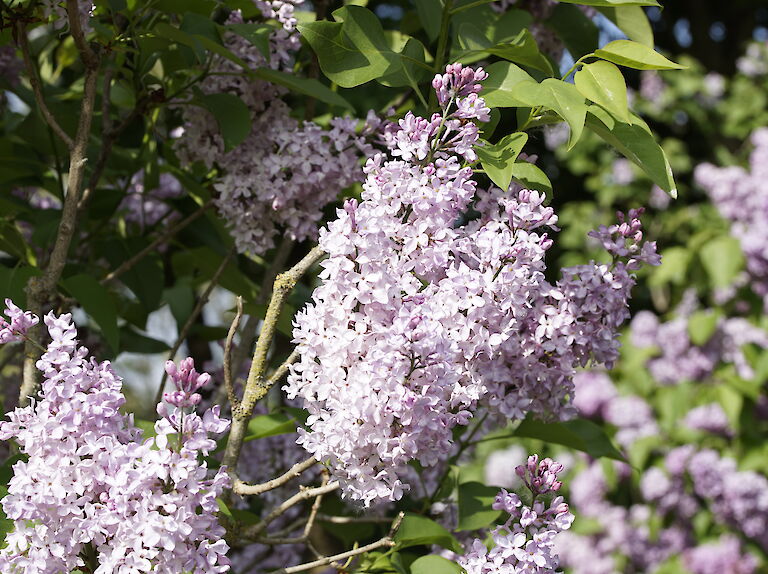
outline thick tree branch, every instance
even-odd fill
[[[250,370],[241,402],[238,408],[233,410],[232,425],[222,463],[234,472],[239,458],[248,423],[252,415],[256,402],[265,396],[271,385],[278,379],[274,378],[265,381],[264,375],[267,365],[267,355],[277,327],[277,323],[284,303],[298,281],[323,255],[323,250],[316,246],[298,263],[288,271],[277,276],[273,287],[272,295],[256,345]]]
[[[82,27],[80,17],[80,13],[78,4],[79,0],[66,0],[66,7],[70,29],[70,33],[74,41],[75,45],[86,68],[95,69],[98,67],[99,61],[98,57],[86,40]]]
[[[76,135],[70,151],[70,161],[67,188],[58,230],[48,263],[41,275],[31,277],[26,286],[27,308],[42,319],[45,304],[55,291],[66,263],[68,251],[75,231],[79,198],[83,185],[87,156],[87,145],[89,140],[97,89],[98,61],[91,51],[85,64],[84,92]],[[36,392],[38,384],[37,370],[35,365],[40,353],[32,343],[26,342],[22,383],[19,402],[21,406],[27,405],[30,397]],[[30,340],[40,340],[41,327],[39,323],[28,332]],[[77,9],[75,0],[68,0],[68,8],[72,5]]]

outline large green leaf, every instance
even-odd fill
[[[660,7],[660,4],[655,0],[559,0],[559,2],[584,5],[595,6],[600,7],[605,6],[609,7],[626,6],[653,6]]]
[[[627,95],[627,90],[624,78],[621,72],[614,64],[604,61],[597,61],[583,66],[574,76],[574,80],[576,87],[581,94],[590,100],[606,109],[625,123],[630,123]]]
[[[598,48],[599,34],[598,28],[593,21],[584,14],[578,7],[567,4],[558,4],[550,17],[546,21],[546,25],[555,31],[573,57],[577,59],[584,55],[592,52]]]
[[[410,49],[407,53],[398,53],[392,50],[384,33],[383,27],[374,13],[360,6],[348,5],[333,12],[334,22],[326,21],[318,21],[299,25],[298,29],[317,54],[321,69],[328,78],[342,87],[351,88],[369,81],[399,73],[406,61],[413,66],[429,69],[425,62],[415,59]]]
[[[407,513],[394,537],[394,539],[398,548],[436,544],[444,548],[458,552],[464,552],[458,541],[451,534],[451,533],[438,523],[424,516]]]
[[[710,309],[708,310],[700,310],[693,313],[688,317],[688,323],[687,328],[690,340],[694,345],[703,346],[712,336],[715,332],[721,316],[721,314]]]
[[[524,81],[528,81],[533,82],[534,80],[526,71],[514,64],[509,62],[497,62],[490,65],[486,70],[488,77],[483,83],[483,89],[481,94],[489,107],[516,107],[525,106],[525,104],[517,99],[512,95],[512,91],[517,84]]]
[[[648,126],[636,116],[631,115],[632,123],[626,123],[618,121],[606,111],[598,106],[589,106],[589,112],[587,116],[587,126],[608,143],[638,166],[660,187],[674,198],[677,198],[677,189],[669,162],[664,151],[656,141]]]
[[[683,69],[686,67],[673,62],[646,45],[629,40],[616,40],[595,51],[595,55],[616,64],[641,70],[649,70],[656,69],[660,70]]]
[[[712,285],[717,288],[722,288],[730,286],[744,267],[744,255],[738,240],[728,235],[721,235],[711,240],[701,247],[700,259],[711,280]]]
[[[492,145],[482,141],[483,145],[476,146],[475,150],[482,165],[490,179],[503,190],[508,190],[512,178],[515,161],[528,139],[528,135],[523,132],[517,132],[504,137],[497,143]]]
[[[269,38],[274,29],[270,26],[258,23],[239,22],[241,23],[226,24],[225,29],[231,31],[247,40],[261,52],[264,57],[268,59],[270,55],[270,47]]]
[[[251,116],[248,107],[238,96],[228,93],[221,93],[217,94],[202,94],[197,97],[198,103],[212,113],[217,122],[226,150],[230,150],[244,141],[251,132]]]
[[[279,413],[275,414],[268,414],[256,416],[249,421],[248,426],[248,433],[244,440],[249,441],[266,437],[295,432],[296,428],[296,423],[295,419],[285,414]]]
[[[458,485],[458,531],[475,530],[488,527],[496,522],[501,515],[501,511],[492,509],[492,505],[498,492],[498,487],[485,485],[478,482],[468,482]]]
[[[623,7],[601,7],[597,9],[607,17],[632,40],[653,48],[654,46],[654,38],[652,29],[644,10],[638,6],[625,6]]]
[[[85,311],[100,327],[103,335],[114,352],[117,353],[119,349],[119,336],[117,308],[111,296],[104,286],[92,276],[84,274],[79,274],[60,281],[62,285],[74,299],[78,301]]]
[[[312,97],[327,104],[352,109],[351,104],[340,95],[329,88],[317,80],[312,78],[304,78],[295,74],[269,69],[271,68],[259,68],[252,73],[257,77],[285,87],[292,91]]]
[[[570,421],[545,423],[531,418],[527,418],[514,430],[514,436],[539,439],[549,443],[559,444],[585,452],[596,458],[605,457],[623,461],[625,459],[621,452],[616,448],[601,427],[591,421],[583,419],[575,419]]]
[[[416,559],[410,566],[410,570],[411,574],[460,574],[464,571],[459,565],[452,561],[437,555],[427,555]]]
[[[489,54],[498,56],[507,60],[539,70],[551,76],[554,72],[551,62],[541,53],[535,40],[529,30],[524,28],[515,35],[501,43],[495,44],[489,39],[485,33],[472,23],[466,22],[459,27],[458,41],[460,46],[465,52],[457,57],[464,62],[476,59],[478,55]]]
[[[202,62],[208,51],[231,61],[244,69],[248,69],[248,64],[219,43],[215,41],[208,36],[201,34],[190,34],[164,22],[159,22],[153,29],[154,35],[159,38],[168,40],[188,47],[193,49]]]
[[[439,35],[441,24],[443,5],[443,0],[417,0],[415,4],[418,17],[430,41],[434,42]]]
[[[511,91],[513,97],[530,107],[542,106],[555,112],[568,123],[570,130],[568,149],[572,148],[579,139],[583,131],[587,111],[587,107],[583,97],[574,85],[553,78],[549,78],[540,83],[526,81],[517,83]]]
[[[516,182],[525,189],[536,190],[544,193],[551,198],[553,191],[552,185],[547,175],[539,168],[534,164],[525,161],[517,160],[512,167],[512,180]]]

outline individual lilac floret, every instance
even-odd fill
[[[562,471],[562,465],[547,458],[538,463],[538,456],[534,455],[528,458],[528,463],[518,467],[518,473],[526,482],[532,493],[532,506],[525,505],[518,495],[502,489],[497,495],[492,507],[497,510],[502,510],[510,515],[507,521],[490,532],[495,545],[490,551],[480,539],[475,539],[469,552],[460,558],[458,562],[465,569],[467,574],[527,573],[534,574],[554,574],[558,565],[558,558],[554,548],[556,537],[560,532],[569,529],[574,519],[562,496],[555,497],[548,505],[540,499],[542,494],[556,491],[561,486],[556,475]]]
[[[29,328],[37,324],[39,321],[38,317],[29,312],[25,312],[15,305],[8,297],[5,301],[6,308],[4,312],[10,322],[0,316],[0,344],[21,341],[24,337]]]
[[[77,346],[77,334],[69,313],[58,317],[50,313],[44,319],[52,341],[36,365],[44,376],[41,392],[32,405],[14,410],[0,426],[0,440],[15,439],[25,458],[15,463],[7,494],[2,501],[4,513],[13,523],[0,554],[0,571],[4,574],[56,574],[78,570],[102,574],[119,572],[218,573],[229,571],[224,529],[217,521],[217,498],[230,483],[225,468],[220,469],[211,477],[202,456],[214,450],[216,443],[209,435],[226,431],[230,422],[220,418],[217,406],[203,414],[175,412],[155,423],[155,438],[143,439],[131,416],[119,411],[126,401],[121,391],[122,382],[107,362],[99,363],[88,357],[88,349]],[[200,375],[187,378],[188,390],[201,380]]]
[[[165,401],[179,408],[190,407],[197,405],[201,401],[201,396],[196,391],[207,384],[210,380],[210,375],[206,373],[198,374],[194,368],[194,360],[189,357],[182,360],[178,368],[173,361],[166,361],[165,370],[171,380],[176,387],[177,391],[163,394]]]

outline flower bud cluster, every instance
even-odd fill
[[[547,458],[539,462],[537,455],[532,455],[525,465],[517,466],[516,471],[532,493],[532,506],[525,506],[518,495],[501,489],[492,506],[496,510],[502,510],[510,515],[506,522],[490,532],[495,546],[490,551],[480,539],[475,539],[469,552],[459,559],[459,564],[470,574],[493,574],[502,572],[540,574],[554,573],[559,563],[554,547],[556,537],[559,533],[569,529],[574,519],[562,496],[555,497],[548,505],[538,498],[544,494],[557,491],[562,486],[556,476],[563,470],[563,466]]]
[[[268,82],[245,75],[237,65],[223,58],[215,60],[211,74],[198,86],[206,94],[230,93],[239,97],[251,111],[251,132],[235,149],[227,150],[213,114],[201,113],[198,107],[185,106],[183,135],[175,142],[175,149],[183,163],[203,162],[207,167],[218,166],[220,175],[214,185],[218,195],[216,205],[231,231],[239,251],[260,254],[274,246],[275,237],[282,235],[298,241],[316,237],[324,206],[335,200],[340,190],[363,178],[359,159],[371,152],[367,137],[380,123],[373,115],[359,134],[356,120],[338,117],[331,119],[329,127],[324,128],[310,121],[301,122],[291,117],[289,108],[281,98],[286,91]],[[265,55],[247,40],[233,33],[225,34],[225,46],[253,69],[268,67],[287,72],[291,71],[294,53],[299,47],[293,2],[273,1],[257,3],[265,18],[275,18],[281,26],[270,37],[270,54]],[[229,24],[243,23],[240,13],[236,11],[230,15]]]
[[[21,341],[28,330],[39,322],[38,317],[31,313],[23,311],[13,303],[11,299],[5,299],[6,308],[4,312],[9,321],[0,316],[0,344]]]
[[[169,572],[212,573],[229,571],[223,528],[216,522],[217,497],[230,481],[223,468],[210,479],[206,464],[198,459],[215,449],[216,443],[209,435],[226,431],[230,422],[220,418],[217,406],[209,410],[201,417],[194,412],[170,411],[163,405],[157,408],[163,417],[155,425],[156,437],[144,440],[130,417],[119,412],[125,402],[120,381],[108,362],[97,363],[84,347],[77,348],[76,331],[69,314],[57,317],[50,312],[44,319],[52,340],[36,366],[44,375],[41,393],[34,403],[9,413],[9,420],[0,424],[0,440],[15,439],[25,457],[13,466],[14,474],[2,503],[5,514],[14,524],[0,553],[0,569],[3,573],[52,574],[93,567],[94,574],[118,572]],[[173,370],[179,390],[188,398],[185,404],[195,401],[189,393],[205,382],[206,375],[197,375],[188,360]]]
[[[398,499],[410,486],[405,480],[409,461],[417,460],[426,468],[444,460],[451,449],[453,427],[468,424],[477,408],[487,408],[498,422],[524,417],[529,411],[544,417],[566,416],[575,365],[615,360],[617,351],[616,332],[626,317],[634,263],[592,264],[564,270],[564,278],[554,286],[546,281],[544,257],[552,242],[545,229],[554,227],[558,219],[539,192],[524,190],[478,190],[466,162],[475,156],[471,147],[478,139],[476,120],[486,116],[486,106],[477,93],[485,72],[452,65],[434,81],[444,108],[429,120],[409,114],[385,133],[392,158],[379,153],[367,161],[361,203],[350,199],[320,234],[320,246],[328,253],[311,303],[296,316],[294,334],[301,358],[293,367],[285,389],[290,397],[301,397],[310,415],[298,441],[319,460],[326,461],[346,495],[367,505],[385,499]],[[631,261],[655,261],[652,247],[639,246],[639,229],[630,216],[631,238],[621,237]],[[467,217],[471,206],[480,216]]]

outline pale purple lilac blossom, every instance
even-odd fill
[[[695,182],[708,193],[710,198],[721,214],[731,225],[731,235],[739,240],[746,262],[746,267],[751,279],[751,286],[755,293],[763,298],[764,307],[768,308],[768,127],[755,129],[750,138],[753,148],[749,158],[749,167],[733,166],[721,167],[706,163],[697,166],[694,172]]]
[[[558,566],[558,557],[554,549],[556,537],[562,532],[569,529],[574,519],[562,496],[556,496],[547,504],[539,497],[559,491],[561,484],[558,475],[563,469],[562,465],[547,458],[539,461],[537,455],[532,455],[525,464],[517,467],[516,471],[530,491],[532,499],[530,506],[525,505],[518,495],[501,489],[492,506],[494,510],[502,510],[510,515],[506,522],[491,531],[494,546],[489,550],[481,539],[475,539],[469,551],[457,561],[468,574],[554,574]]]
[[[121,572],[187,572],[203,574],[228,571],[227,545],[223,538],[224,530],[218,523],[216,498],[230,482],[225,468],[220,469],[212,479],[200,456],[211,452],[217,444],[208,436],[226,431],[230,422],[219,417],[217,406],[199,416],[195,412],[159,405],[154,438],[143,440],[130,415],[124,415],[118,410],[125,402],[119,378],[107,362],[97,363],[84,347],[77,348],[77,334],[69,313],[58,317],[50,312],[44,320],[52,340],[36,366],[45,376],[39,396],[29,406],[15,409],[0,426],[1,440],[15,439],[27,459],[17,462],[2,505],[6,516],[15,523],[0,554],[0,570],[7,574],[55,574],[85,567],[84,554],[92,554],[98,562],[94,574]],[[174,379],[180,404],[195,403],[194,392],[200,377]]]
[[[640,348],[658,347],[658,354],[648,360],[647,365],[650,372],[659,383],[666,385],[674,385],[686,380],[697,381],[703,380],[710,376],[720,363],[732,363],[741,378],[750,379],[754,377],[754,372],[741,347],[747,344],[753,344],[763,348],[768,348],[768,333],[740,317],[732,317],[719,319],[714,331],[708,340],[702,345],[696,345],[690,340],[688,316],[682,314],[666,322],[661,322],[656,315],[648,311],[639,311],[631,322],[631,336],[634,345]]]
[[[39,322],[38,317],[28,311],[24,311],[14,304],[11,299],[6,298],[4,314],[6,315],[7,319],[0,316],[0,344],[22,341],[30,328]]]
[[[362,133],[358,133],[356,119],[333,117],[327,129],[309,121],[301,122],[291,117],[289,108],[281,99],[285,89],[265,81],[246,76],[238,66],[221,57],[213,65],[212,73],[199,85],[205,94],[229,93],[238,96],[251,110],[252,128],[246,139],[232,150],[226,150],[214,116],[195,107],[185,106],[183,112],[185,123],[182,135],[175,141],[175,149],[182,162],[188,164],[200,161],[209,167],[218,166],[220,174],[214,186],[217,191],[216,207],[232,232],[238,251],[262,254],[272,247],[279,235],[298,241],[315,238],[324,206],[335,200],[341,190],[363,178],[359,160],[372,152],[367,139],[379,126],[380,121],[370,114]],[[293,8],[296,3],[276,1],[257,2],[265,17],[276,18],[281,25],[270,37],[270,54],[268,59],[249,41],[233,33],[224,34],[225,46],[254,69],[268,66],[277,70],[291,72],[294,54],[299,45]],[[228,21],[229,25],[243,23],[240,13],[234,10]]]
[[[385,133],[394,160],[380,153],[367,161],[361,203],[350,199],[320,234],[320,246],[328,253],[313,300],[295,319],[294,337],[302,358],[293,366],[285,389],[290,397],[301,397],[310,415],[298,441],[310,452],[328,464],[345,495],[367,504],[400,498],[411,486],[403,480],[409,461],[416,459],[425,468],[439,463],[451,449],[453,427],[468,424],[476,408],[485,407],[497,423],[523,418],[529,412],[545,418],[568,417],[574,410],[569,406],[574,368],[588,363],[609,364],[618,357],[617,330],[628,316],[627,299],[635,278],[630,274],[643,263],[658,263],[654,243],[643,243],[636,210],[615,226],[601,228],[597,234],[614,256],[613,264],[591,264],[563,269],[563,278],[553,286],[544,279],[544,255],[553,242],[543,228],[554,228],[557,218],[540,193],[527,190],[478,190],[466,161],[474,161],[478,129],[474,122],[456,116],[456,109],[484,118],[487,110],[476,94],[484,74],[455,64],[432,82],[446,107],[427,121],[409,114]],[[475,196],[478,218],[457,224]],[[472,98],[472,107],[461,106],[463,98]]]

